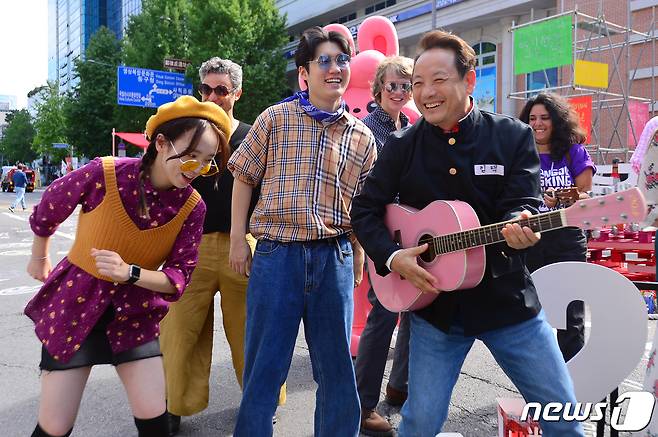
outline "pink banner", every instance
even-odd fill
[[[628,124],[628,135],[627,144],[630,149],[636,146],[644,127],[649,120],[649,103],[630,100],[628,103],[628,109],[631,121]],[[633,131],[631,128],[631,122],[635,133],[635,138],[633,135]]]

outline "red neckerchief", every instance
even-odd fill
[[[449,130],[445,130],[443,131],[445,134],[458,133],[460,129],[459,128],[459,122],[457,122],[457,124],[450,129]],[[469,99],[470,104],[467,113],[468,114],[470,113],[473,107],[473,101]]]

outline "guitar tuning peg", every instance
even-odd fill
[[[606,223],[610,220],[606,217],[602,217],[601,220],[602,222]]]
[[[598,202],[599,205],[603,205],[605,204],[605,200],[603,199],[599,199]]]
[[[580,202],[579,204],[580,208],[586,208],[587,206],[585,202]]]
[[[629,216],[625,213],[621,213],[620,216],[623,220],[626,220],[628,217]]]
[[[625,200],[624,199],[624,196],[622,195],[618,195],[617,197],[616,195],[616,200],[621,201]]]
[[[587,227],[591,225],[591,222],[590,222],[586,220],[587,221],[583,221],[584,226]]]

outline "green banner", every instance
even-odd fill
[[[522,74],[572,64],[573,60],[573,48],[572,15],[570,14],[553,19],[520,28],[514,31],[514,74]]]

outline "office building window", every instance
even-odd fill
[[[472,46],[476,54],[476,86],[473,93],[473,97],[479,109],[494,112],[496,111],[497,80],[496,51],[496,44],[489,42],[478,42]]]
[[[526,75],[526,88],[528,91],[533,90],[539,90],[547,88],[554,87],[558,85],[558,68],[557,67],[543,70],[530,73]]]
[[[379,2],[378,2],[369,6],[365,8],[365,14],[368,15],[381,10],[387,7],[388,7],[392,6],[396,4],[396,0],[387,0]]]
[[[345,23],[349,21],[355,20],[357,16],[356,12],[350,14],[339,17],[337,21],[340,25],[341,24]]]

